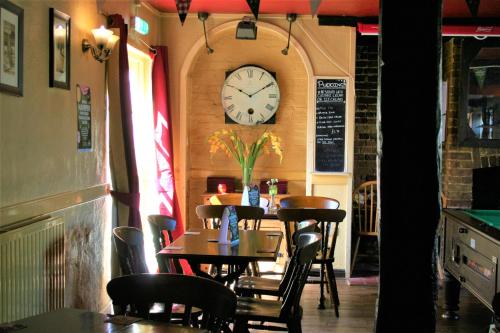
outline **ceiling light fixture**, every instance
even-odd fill
[[[90,44],[89,40],[85,39],[82,40],[82,51],[85,53],[90,49],[93,56],[97,61],[101,62],[106,61],[110,57],[112,50],[119,39],[119,36],[113,34],[112,30],[105,29],[102,25],[99,29],[92,29],[92,33],[96,43],[96,47]]]
[[[257,36],[257,27],[255,21],[250,17],[246,16],[238,23],[236,31],[236,39],[252,40],[256,40]]]
[[[289,26],[288,37],[287,46],[280,52],[284,55],[288,55],[288,52],[290,44],[290,40],[292,23],[296,21],[297,15],[298,14],[292,13],[288,13],[286,17],[289,22]]]
[[[204,12],[199,12],[198,15],[198,19],[203,22],[203,27],[205,39],[205,43],[207,51],[208,54],[212,54],[214,51],[213,49],[209,47],[208,42],[207,35],[206,31],[205,22],[208,18],[208,13]]]

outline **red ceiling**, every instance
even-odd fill
[[[319,15],[354,16],[360,17],[367,16],[378,16],[379,0],[322,0],[318,12]],[[202,12],[215,13],[250,13],[246,0],[192,0],[190,8],[190,13]],[[261,0],[259,12],[266,14],[284,14],[289,13],[306,14],[310,14],[310,7],[309,0]],[[444,0],[444,17],[471,17],[465,0]],[[479,9],[478,16],[483,17],[500,17],[500,0],[481,0]],[[163,12],[176,12],[175,0],[146,0],[157,9]],[[402,15],[404,15],[404,9],[402,9]]]

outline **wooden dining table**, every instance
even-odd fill
[[[136,318],[137,321],[133,322],[130,320],[122,320],[118,317],[111,317],[102,313],[92,312],[86,310],[69,308],[64,308],[34,316],[25,318],[8,324],[0,324],[0,332],[17,333],[52,333],[56,332],[65,333],[194,333],[207,332],[209,331],[196,328],[186,327]]]
[[[175,259],[186,259],[196,275],[213,279],[219,282],[229,284],[236,280],[245,270],[250,262],[264,261],[271,262],[276,261],[283,234],[279,231],[243,230],[239,230],[239,244],[234,246],[227,244],[220,244],[216,241],[220,230],[208,229],[190,229],[171,244],[160,251],[157,255]],[[202,264],[211,264],[217,268],[214,276],[200,269]],[[222,273],[222,265],[230,265],[227,274]]]

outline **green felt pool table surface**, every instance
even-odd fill
[[[468,209],[464,210],[463,211],[463,212],[489,225],[490,226],[500,230],[500,210],[481,210]]]

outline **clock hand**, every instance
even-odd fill
[[[251,97],[255,95],[259,92],[273,85],[273,82],[271,82],[254,93],[249,95],[249,97]]]
[[[227,84],[228,87],[231,87],[248,96],[249,97],[250,97],[252,96],[248,94],[242,90],[234,86]]]

